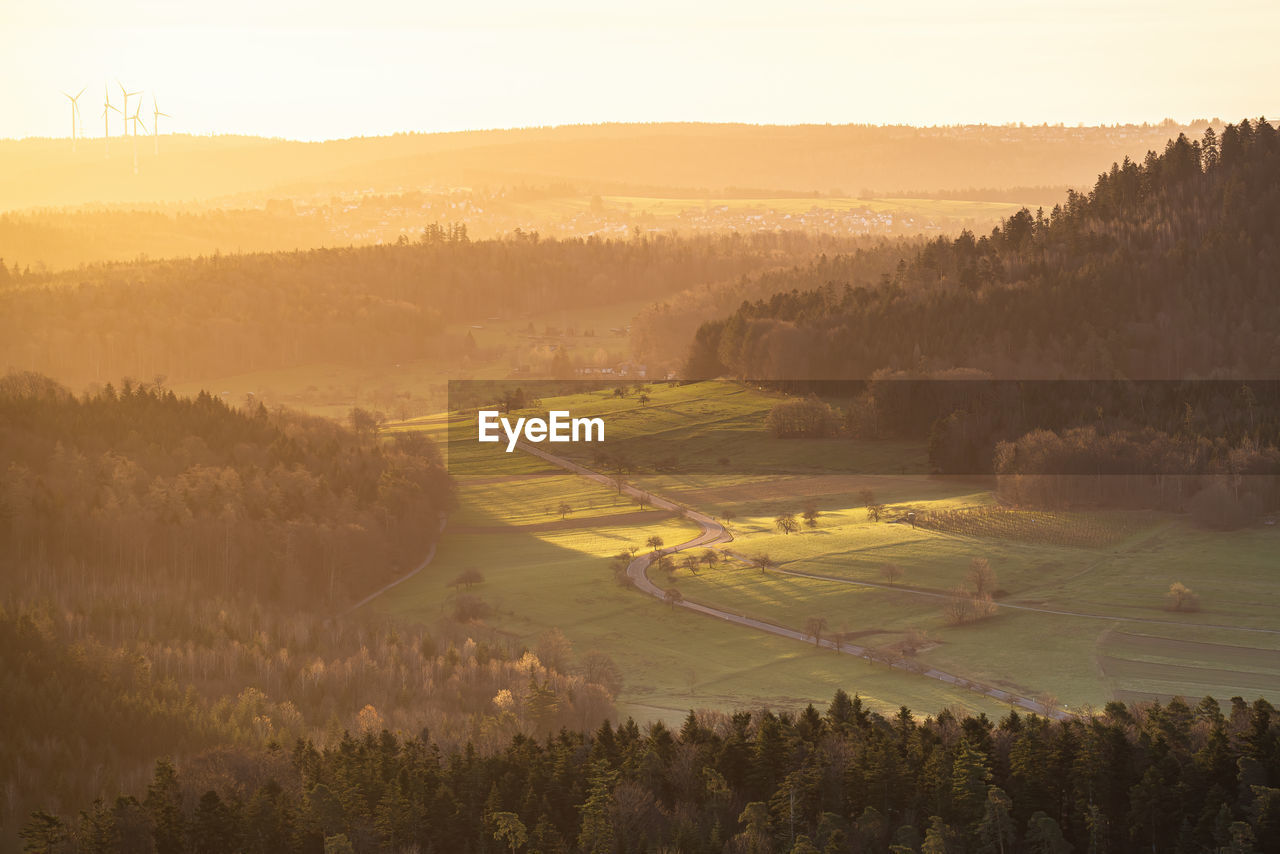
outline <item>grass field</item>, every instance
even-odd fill
[[[615,493],[572,476],[516,476],[509,478],[473,478],[462,482],[460,510],[450,520],[450,529],[484,529],[484,533],[448,533],[429,569],[389,592],[372,606],[402,617],[432,620],[447,616],[458,593],[448,584],[464,568],[477,567],[486,579],[470,592],[483,597],[494,609],[485,624],[530,647],[550,628],[560,628],[579,651],[604,650],[622,667],[626,681],[618,703],[624,715],[677,722],[689,708],[729,709],[757,705],[796,709],[808,703],[825,704],[837,688],[860,692],[871,704],[889,713],[904,704],[923,713],[949,706],[1000,714],[1001,707],[976,695],[847,656],[738,627],[662,604],[614,581],[608,558],[655,535],[672,544],[693,537],[698,530],[686,521],[651,511],[645,523],[611,524]],[[562,498],[584,508],[568,518],[571,528],[547,531],[529,528],[550,519],[546,511]]]
[[[1020,533],[1014,518],[1003,518],[999,537],[967,536],[868,520],[865,510],[841,507],[853,498],[827,493],[817,504],[823,511],[818,528],[785,536],[773,527],[776,514],[799,510],[798,497],[774,495],[743,504],[731,525],[736,538],[730,549],[741,555],[767,554],[778,563],[778,571],[765,573],[740,561],[679,578],[685,598],[750,612],[798,628],[813,616],[824,617],[832,630],[850,631],[872,646],[891,646],[922,635],[927,639],[917,656],[921,662],[1032,696],[1049,692],[1071,706],[1100,705],[1112,697],[1211,693],[1222,699],[1236,694],[1280,698],[1280,672],[1249,666],[1251,650],[1280,648],[1279,599],[1273,561],[1280,535],[1266,528],[1227,533],[1200,531],[1183,517],[1114,511],[1103,526],[1109,533],[1100,547],[1059,545],[1057,530],[1047,538],[1042,514],[1026,512]],[[944,616],[942,595],[965,585],[971,559],[985,558],[997,574],[997,616],[975,624],[952,627]],[[957,493],[949,497],[910,502],[920,513],[981,509],[988,495]],[[1182,639],[1141,657],[1110,640],[1118,631]],[[1177,580],[1199,594],[1198,611],[1170,612],[1166,591]],[[1089,530],[1100,521],[1084,513],[1077,523]],[[890,582],[884,565],[896,565],[901,575]],[[1072,521],[1069,515],[1053,519],[1055,529]],[[792,576],[790,572],[829,577],[832,581]],[[739,485],[725,491],[736,499]]]
[[[1280,535],[1273,527],[1222,533],[1198,530],[1186,518],[1148,512],[1026,511],[996,506],[983,481],[891,473],[919,468],[924,449],[904,443],[772,439],[762,426],[775,395],[725,382],[674,386],[646,384],[647,403],[604,390],[541,403],[602,418],[642,469],[627,478],[644,489],[723,519],[736,538],[717,566],[649,572],[660,586],[678,586],[684,598],[802,630],[814,616],[853,643],[1032,697],[1048,695],[1071,707],[1099,706],[1113,698],[1265,696],[1280,701],[1280,588],[1274,575]],[[612,491],[554,471],[528,455],[470,451],[467,462],[455,526],[430,571],[395,590],[379,606],[405,616],[447,613],[452,590],[445,585],[464,566],[480,565],[488,578],[483,592],[498,610],[487,622],[525,643],[556,625],[581,649],[600,649],[615,657],[628,676],[622,706],[640,716],[673,714],[690,706],[725,708],[761,703],[779,706],[824,701],[837,686],[860,692],[882,707],[933,711],[950,704],[989,709],[993,704],[939,682],[687,613],[614,584],[608,557],[657,533],[670,545],[695,533],[685,521],[631,504]],[[984,558],[995,572],[995,615],[973,624],[954,626],[944,615],[945,596],[965,585],[971,560]],[[779,513],[798,513],[810,502],[820,511],[817,527],[785,535],[774,526]],[[1195,612],[1171,611],[1165,591],[1177,580],[1199,594]],[[442,435],[447,421],[439,417],[400,425]],[[875,522],[863,506],[866,489],[886,510]],[[763,572],[748,562],[756,554],[769,554],[778,568]],[[679,448],[678,463],[656,474],[651,463],[669,455]],[[591,466],[592,450],[578,445],[575,457]],[[917,526],[902,521],[909,509],[916,512]],[[475,429],[456,414],[451,423]],[[574,509],[561,519],[561,503]]]

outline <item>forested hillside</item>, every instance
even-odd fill
[[[1280,376],[1280,310],[1276,270],[1280,256],[1280,140],[1271,123],[1246,120],[1196,140],[1181,136],[1139,163],[1126,159],[1101,175],[1089,194],[1074,193],[1050,211],[1021,211],[985,236],[965,233],[928,244],[875,287],[857,286],[849,278],[831,279],[825,262],[796,271],[773,297],[745,304],[723,321],[708,323],[699,331],[687,368],[694,377],[727,373],[754,378],[867,378],[881,368],[933,372],[954,368],[979,369],[1003,378],[1170,378],[1224,376],[1255,378]]]
[[[866,242],[852,251],[825,253],[784,269],[742,276],[732,281],[692,287],[655,301],[634,317],[630,344],[637,357],[649,364],[677,371],[685,367],[684,359],[691,341],[703,325],[723,318],[745,302],[753,302],[796,287],[798,279],[824,284],[832,282],[847,283],[854,287],[873,288],[905,258],[919,249],[921,243],[918,239],[900,238],[892,241],[884,238]],[[719,328],[712,322],[707,330]]]
[[[10,583],[41,591],[132,581],[181,591],[184,596],[220,595],[293,602],[296,607],[331,611],[417,563],[438,534],[433,521],[450,506],[452,487],[435,447],[421,437],[408,437],[387,448],[329,422],[285,412],[269,413],[261,406],[239,411],[206,394],[183,400],[156,386],[110,385],[96,395],[78,398],[41,376],[18,374],[0,379],[0,484],[5,524],[0,529],[0,557]]]
[[[596,239],[540,240],[535,233],[504,240],[470,241],[464,228],[428,228],[418,241],[398,245],[247,255],[230,255],[100,266],[51,276],[15,276],[0,267],[0,366],[39,371],[76,386],[127,375],[149,379],[161,373],[174,383],[321,362],[367,365],[460,356],[464,333],[444,334],[444,325],[657,298],[697,285],[735,279],[747,273],[798,263],[824,250],[838,251],[858,244],[795,233],[679,239],[665,236],[609,241]]]
[[[142,788],[158,753],[186,760],[210,749],[242,769],[272,767],[281,745],[301,736],[326,740],[345,730],[418,732],[427,726],[441,745],[493,745],[516,732],[537,733],[594,723],[611,712],[618,677],[612,663],[584,657],[590,668],[569,673],[567,650],[550,666],[464,619],[443,615],[438,626],[404,629],[344,612],[353,601],[419,565],[440,533],[440,515],[452,504],[452,485],[430,440],[408,434],[388,444],[324,420],[257,406],[235,408],[207,395],[182,399],[161,388],[128,383],[79,398],[39,375],[17,374],[0,379],[0,713],[8,732],[0,747],[0,850],[9,850],[27,813]],[[138,851],[125,832],[119,851]]]

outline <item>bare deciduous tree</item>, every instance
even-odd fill
[[[997,607],[989,594],[975,594],[961,587],[952,590],[943,609],[944,616],[949,623],[957,626],[979,621],[995,615]]]
[[[601,685],[609,692],[610,696],[616,697],[623,685],[623,676],[621,670],[610,656],[603,652],[593,650],[582,657],[579,670],[588,682]]]
[[[990,595],[994,593],[996,584],[996,577],[995,572],[985,557],[974,557],[970,563],[967,578],[976,596]]]
[[[903,576],[903,569],[896,563],[889,562],[884,564],[881,569],[881,572],[886,581],[891,584],[897,583]]]
[[[549,668],[562,671],[566,669],[573,655],[572,644],[559,628],[552,628],[541,635],[535,648],[535,653],[540,661]]]
[[[805,626],[806,634],[813,638],[815,645],[819,645],[823,634],[827,627],[827,621],[825,617],[818,615],[809,617],[806,621]]]
[[[476,567],[468,567],[458,574],[450,583],[456,590],[465,586],[469,591],[474,584],[484,583],[484,576]]]

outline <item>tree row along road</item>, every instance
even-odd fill
[[[723,525],[709,516],[582,466],[568,459],[554,455],[526,442],[519,442],[516,447],[551,464],[611,488],[620,488],[621,492],[634,498],[642,498],[652,505],[682,515],[700,527],[699,535],[685,542],[635,557],[628,566],[627,575],[636,588],[660,600],[665,600],[666,591],[652,582],[646,570],[655,558],[685,550],[730,542],[733,538]],[[1059,708],[1048,708],[1039,701],[933,668],[917,669],[904,662],[885,662],[890,667],[941,681],[1038,714],[1047,714],[1057,719],[1069,718],[1070,714]],[[688,600],[680,600],[671,604],[711,617],[775,635],[808,643],[814,640],[811,635],[788,627]],[[847,643],[837,644],[831,638],[818,639],[819,645],[838,652],[870,660],[873,652],[869,648]]]

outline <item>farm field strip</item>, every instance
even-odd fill
[[[659,603],[612,583],[603,561],[652,533],[676,542],[698,532],[685,521],[671,516],[664,524],[533,534],[518,531],[510,536],[449,534],[430,568],[379,599],[374,607],[409,618],[445,613],[454,597],[448,579],[470,565],[483,569],[486,579],[477,591],[493,604],[495,615],[487,621],[499,632],[532,647],[539,635],[552,628],[561,628],[579,650],[604,650],[618,662],[627,680],[617,701],[620,712],[648,719],[657,716],[676,726],[691,707],[729,709],[755,705],[796,709],[827,702],[837,688],[855,689],[872,705],[888,713],[903,705],[929,711],[947,706],[996,714],[1007,708],[986,699],[906,677],[882,666],[766,635],[745,646],[740,629],[718,621],[691,621]],[[506,509],[489,503],[493,513]]]
[[[1199,628],[1218,629],[1274,635],[1280,635],[1280,629],[1269,629],[1226,624],[1202,623],[1076,611],[1020,604],[996,600],[992,603],[999,608],[1113,622],[1127,622],[1168,625],[1183,628]],[[899,592],[945,600],[955,598],[950,593],[844,578],[839,578],[783,568],[779,568],[773,571],[792,576]]]
[[[683,515],[699,526],[701,534],[680,544],[635,557],[627,567],[627,574],[639,589],[656,598],[666,598],[666,592],[651,581],[646,571],[656,557],[692,548],[707,547],[731,540],[731,536],[719,522],[695,510],[684,508],[658,496],[651,496],[654,505],[674,511],[683,511]],[[783,625],[689,601],[673,601],[673,605],[718,619],[806,643],[812,638],[816,647],[825,647],[836,652],[871,660],[872,650],[855,644],[839,644],[829,638],[813,638],[808,634]],[[994,700],[1058,718],[1064,718],[1068,715],[1054,704],[1047,704],[992,685],[979,683],[933,667],[916,667],[909,661],[889,661],[889,667],[920,675],[980,694]],[[553,455],[527,443],[520,443],[519,447],[524,451],[589,479],[606,485],[613,482],[608,476],[592,471],[567,459]],[[641,493],[636,487],[624,486],[625,491],[638,497]]]

